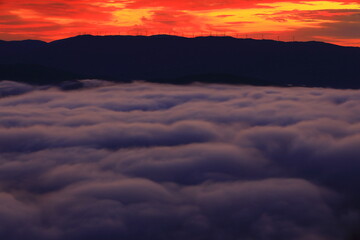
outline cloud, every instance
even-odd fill
[[[351,0],[337,1],[308,1],[268,0],[257,1],[213,0],[202,1],[194,0],[175,1],[161,0],[109,1],[78,0],[74,1],[62,0],[47,2],[35,0],[26,0],[22,1],[7,1],[0,3],[0,38],[7,40],[29,39],[30,38],[51,41],[83,34],[106,35],[113,34],[130,34],[137,35],[170,34],[190,36],[208,34],[226,34],[236,36],[259,38],[266,34],[266,38],[286,40],[291,41],[295,35],[297,40],[305,41],[318,40],[343,45],[350,45],[359,46],[358,26],[359,4]]]
[[[196,84],[189,86],[162,85],[137,82],[129,84],[113,84],[103,81],[84,80],[81,90],[64,91],[56,87],[35,87],[8,81],[0,82],[2,96],[0,103],[0,236],[5,239],[160,239],[325,239],[350,239],[358,236],[360,223],[359,165],[360,123],[360,92],[356,90],[341,90],[314,88],[286,88]]]
[[[33,87],[29,85],[26,84],[9,81],[1,81],[0,84],[0,98],[8,96],[21,94],[32,91],[33,89]]]

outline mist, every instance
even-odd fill
[[[2,239],[100,240],[127,239],[131,240],[150,239],[156,240],[179,239],[209,240],[262,239],[334,240],[359,238],[360,224],[360,91],[317,88],[289,88],[194,84],[182,86],[137,82],[126,84],[118,84],[97,80],[84,80],[82,89],[66,91],[54,86],[39,87],[8,81],[0,81],[0,235]]]

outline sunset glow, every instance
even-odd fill
[[[289,41],[295,40],[304,41],[312,40],[329,42],[341,45],[360,46],[360,1],[294,1],[256,0],[252,1],[238,0],[209,0],[203,1],[191,0],[177,1],[157,0],[109,1],[85,0],[59,0],[48,2],[37,0],[15,0],[13,1],[0,1],[0,39],[6,40],[39,39],[47,41],[82,34],[107,35],[127,34],[136,35],[171,34],[191,37],[202,35],[230,35],[236,37],[262,38]]]

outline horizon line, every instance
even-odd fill
[[[7,42],[35,41],[39,41],[47,43],[50,43],[62,40],[74,38],[83,36],[102,37],[145,37],[166,36],[191,39],[206,37],[230,38],[242,40],[270,41],[286,43],[303,43],[314,42],[327,44],[337,46],[344,47],[359,48],[359,46],[341,45],[323,41],[313,40],[296,40],[296,37],[294,36],[289,40],[281,40],[278,35],[275,39],[273,38],[266,38],[264,33],[259,38],[247,36],[250,35],[256,35],[254,34],[234,34],[230,35],[222,34],[198,34],[200,35],[192,34],[184,34],[180,35],[165,33],[161,33],[148,35],[138,34],[102,34],[84,33],[82,34],[72,35],[72,36],[61,38],[54,40],[49,41],[38,39],[30,39],[32,38],[17,40],[6,40],[0,39],[0,41]],[[258,35],[260,34],[255,34]]]

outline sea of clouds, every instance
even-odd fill
[[[286,88],[196,84],[189,86],[162,85],[138,82],[127,84],[117,84],[95,80],[85,80],[81,90],[64,91],[56,87],[38,87],[7,81],[0,82],[0,238],[8,240],[147,240],[233,240],[238,239],[283,240],[323,240],[358,239],[360,222],[360,90],[341,90],[314,88]]]

